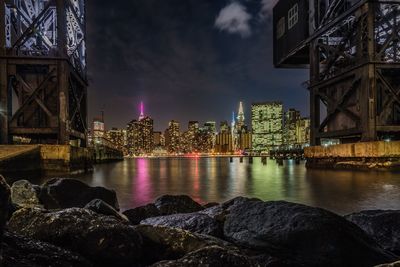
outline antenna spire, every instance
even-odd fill
[[[140,113],[139,120],[141,120],[145,117],[144,114],[144,108],[143,101],[141,101],[140,104]]]

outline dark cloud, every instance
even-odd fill
[[[104,105],[107,125],[122,127],[130,120],[138,116],[137,106],[141,99],[145,102],[147,113],[155,119],[157,129],[165,129],[168,120],[176,119],[186,126],[188,120],[229,120],[233,109],[236,109],[239,101],[244,101],[248,119],[250,104],[255,101],[282,100],[286,106],[300,109],[303,113],[307,113],[307,91],[299,85],[308,78],[305,71],[274,69],[272,65],[272,37],[270,21],[260,16],[263,6],[261,1],[249,0],[237,2],[246,7],[246,11],[252,18],[247,22],[252,35],[231,34],[215,27],[215,22],[223,8],[229,5],[232,1],[198,0],[136,0],[132,1],[120,0],[90,0],[87,5],[88,19],[87,31],[89,75],[90,79],[90,116],[96,115]]]

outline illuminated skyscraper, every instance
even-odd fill
[[[104,119],[102,118],[95,118],[93,119],[92,128],[92,135],[94,139],[104,137],[105,132],[105,128]]]
[[[141,101],[139,120],[133,120],[127,124],[127,143],[128,153],[131,155],[137,155],[148,154],[152,153],[154,148],[153,125],[153,119],[149,117],[144,115],[143,110],[143,104]]]
[[[229,134],[230,133],[230,129],[229,125],[227,121],[221,121],[220,124],[220,128],[219,133]]]
[[[295,145],[297,144],[296,131],[296,127],[297,123],[300,119],[300,111],[292,108],[290,109],[284,113],[284,119],[283,124],[284,122],[283,129],[283,144],[289,146]]]
[[[112,128],[112,129],[107,131],[106,134],[106,138],[120,150],[124,152],[124,154],[127,154],[126,146],[127,142],[127,133],[126,129],[122,129]]]
[[[244,131],[245,123],[245,119],[243,107],[243,104],[240,100],[239,104],[238,117],[237,115],[236,129],[237,133],[242,133],[240,132]]]
[[[167,151],[170,153],[179,153],[181,152],[180,145],[180,125],[178,121],[174,120],[170,121],[167,129],[165,132],[165,140]]]
[[[302,118],[298,120],[296,124],[296,140],[297,144],[304,146],[305,145],[309,145],[310,143],[310,119],[308,118]]]
[[[257,153],[264,152],[269,152],[269,150],[275,147],[282,145],[283,136],[283,106],[281,102],[265,102],[263,103],[256,103],[252,104],[252,150]]]
[[[205,122],[203,128],[204,130],[215,134],[216,132],[216,122],[214,121],[207,121],[209,122]]]
[[[184,132],[181,136],[181,146],[182,152],[187,153],[191,153],[196,151],[197,145],[197,137],[199,130],[199,122],[197,121],[189,121],[188,126],[188,130]]]
[[[227,121],[221,121],[220,124],[220,128],[219,132],[216,136],[215,140],[215,144],[214,148],[216,153],[231,153],[233,150],[233,137],[230,126],[229,125]]]

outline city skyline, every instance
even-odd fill
[[[154,131],[161,132],[168,128],[169,122],[173,120],[185,125],[191,121],[195,121],[201,124],[204,124],[211,121],[217,123],[217,125],[222,122],[228,122],[232,124],[234,118],[235,124],[239,121],[241,116],[243,116],[243,123],[250,126],[249,130],[251,130],[251,117],[248,115],[251,114],[253,104],[262,103],[273,103],[278,101],[260,101],[254,102],[247,104],[243,101],[237,101],[237,107],[231,110],[230,113],[231,114],[229,118],[222,118],[221,120],[217,120],[212,118],[204,120],[199,120],[195,118],[192,118],[186,121],[180,121],[175,118],[171,118],[166,121],[165,125],[161,123],[154,120]],[[154,115],[150,113],[145,112],[145,108],[147,111],[147,106],[143,101],[139,101],[139,105],[132,105],[137,107],[136,113],[134,113],[130,120],[124,124],[120,126],[112,124],[113,123],[108,121],[107,115],[103,110],[99,112],[102,115],[94,115],[92,119],[102,117],[105,125],[106,130],[110,130],[114,128],[123,128],[134,118],[139,118],[136,120],[140,120],[147,116],[154,119]],[[283,110],[284,112],[288,111],[292,109],[299,111],[304,119],[309,117],[305,115],[301,111],[293,107],[287,107],[283,102]]]
[[[262,154],[281,147],[292,149],[309,145],[310,135],[310,118],[302,117],[300,111],[293,108],[284,110],[282,101],[268,101],[251,103],[251,114],[245,114],[243,101],[239,101],[237,111],[233,110],[230,125],[226,119],[218,122],[213,119],[200,124],[198,120],[191,120],[187,122],[180,122],[174,119],[169,120],[168,125],[164,130],[159,131],[154,128],[154,121],[151,115],[144,112],[145,102],[140,101],[137,116],[127,123],[126,128],[116,128],[106,129],[103,116],[93,119],[91,138],[93,144],[108,143],[122,151],[126,156],[133,157],[139,156],[171,155],[222,154],[242,154],[251,153]],[[245,117],[250,118],[247,123]]]

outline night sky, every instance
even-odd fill
[[[138,117],[139,102],[143,100],[145,107],[145,114],[151,116],[155,121],[155,130],[164,130],[169,120],[174,119],[181,122],[181,129],[185,129],[189,120],[198,120],[202,122],[209,120],[219,121],[224,120],[230,121],[232,111],[237,110],[239,101],[244,101],[246,121],[250,124],[250,106],[252,102],[280,100],[284,102],[284,109],[292,107],[300,110],[303,115],[308,115],[308,99],[307,90],[300,84],[308,79],[307,70],[274,69],[272,61],[272,45],[271,8],[273,0],[244,0],[240,1],[216,0],[88,0],[87,4],[87,44],[89,85],[89,121],[104,108],[106,127],[125,127],[127,122]]]

